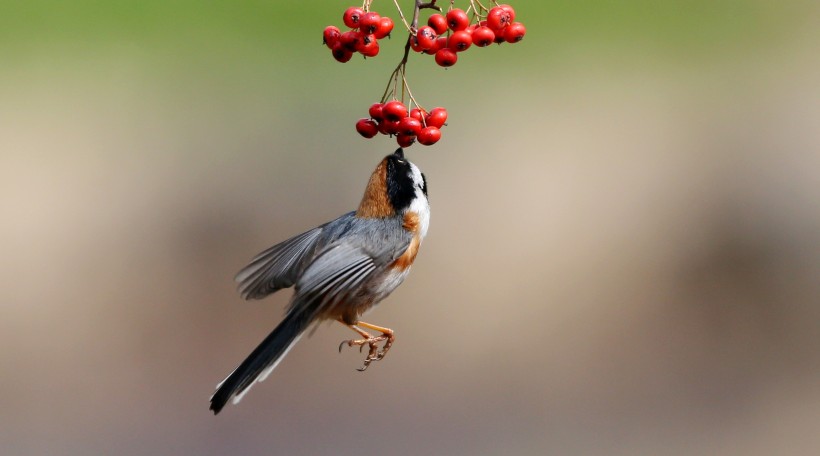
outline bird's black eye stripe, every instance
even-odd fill
[[[411,166],[406,160],[398,157],[396,153],[387,157],[387,170],[386,181],[388,197],[394,209],[398,211],[408,207],[411,203],[415,196],[416,186],[413,177]]]
[[[422,174],[421,172],[422,182],[422,190],[424,195],[427,196],[427,184],[426,177],[423,172]]]

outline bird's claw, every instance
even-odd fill
[[[353,345],[358,345],[360,349],[360,354],[363,350],[363,347],[367,340],[345,340],[340,343],[338,350],[340,354],[342,352],[342,348],[346,345],[350,347],[355,346]]]
[[[354,339],[342,341],[339,347],[339,351],[340,353],[344,345],[351,347],[357,345],[359,346],[361,353],[365,345],[369,345],[369,351],[364,361],[364,365],[356,370],[361,372],[365,371],[373,361],[379,361],[383,359],[393,343],[394,338],[393,334],[383,334],[380,336],[363,339],[353,340]],[[379,351],[379,343],[385,341],[384,345]]]

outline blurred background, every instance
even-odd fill
[[[370,454],[807,455],[820,453],[820,103],[820,3],[800,0],[512,1],[528,33],[523,43],[468,50],[454,67],[444,71],[428,56],[410,56],[408,81],[423,106],[445,106],[451,115],[440,144],[407,150],[428,177],[433,214],[430,231],[409,280],[368,317],[397,331],[397,341],[388,359],[359,374],[363,356],[352,350],[336,353],[338,342],[353,335],[338,324],[323,325],[293,350],[271,377],[216,418],[207,409],[212,390],[279,321],[291,291],[257,302],[241,301],[231,278],[257,251],[356,207],[372,167],[396,146],[387,137],[363,140],[353,125],[379,97],[402,52],[404,37],[398,28],[377,58],[337,64],[318,38],[326,24],[340,24],[346,1],[9,1],[0,2],[0,455],[291,454]],[[375,1],[373,10],[398,18],[392,1]]]

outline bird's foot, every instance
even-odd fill
[[[363,331],[357,331],[365,338],[361,339],[354,339],[342,341],[339,347],[339,352],[346,345],[350,347],[359,346],[361,352],[364,346],[368,344],[369,350],[367,357],[365,358],[363,367],[357,369],[364,372],[373,361],[378,361],[384,358],[392,345],[395,339],[393,331],[386,328],[382,328],[385,329],[380,336],[373,336]],[[384,345],[379,350],[379,343],[384,342]]]

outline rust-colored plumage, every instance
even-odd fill
[[[362,199],[356,213],[356,217],[367,218],[381,218],[395,215],[395,210],[388,199],[386,178],[387,178],[387,164],[386,159],[381,161],[370,177]]]
[[[402,227],[415,235],[414,236],[410,244],[403,254],[393,262],[393,267],[399,270],[404,271],[412,265],[415,259],[419,249],[421,241],[420,236],[420,226],[419,215],[415,212],[409,211],[405,214]]]
[[[404,215],[403,222],[403,228],[408,231],[418,235],[419,234],[420,226],[419,216],[417,212],[409,211]]]
[[[419,248],[420,244],[420,240],[419,236],[414,236],[410,244],[403,254],[393,262],[393,267],[400,271],[404,271],[408,269],[413,263],[417,255]]]

